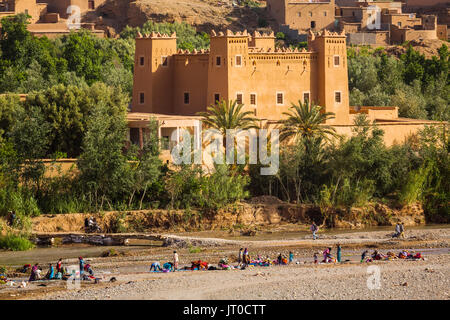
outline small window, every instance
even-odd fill
[[[313,13],[311,12],[309,12],[309,16],[312,17],[313,15]]]
[[[236,100],[237,104],[242,104],[243,102],[243,95],[240,93],[239,92],[236,96]]]
[[[190,94],[187,92],[185,92],[184,95],[184,104],[189,104],[190,102]]]
[[[139,60],[139,64],[140,66],[144,66],[145,62],[145,60],[144,56],[140,56]]]
[[[252,105],[256,105],[256,94],[250,94],[250,104]]]
[[[297,16],[298,14],[298,17],[301,17],[301,12],[298,12]]]
[[[236,60],[235,58],[236,62],[236,66],[242,66],[242,56],[240,55],[236,55]]]
[[[277,105],[282,105],[284,104],[284,100],[283,93],[277,93],[277,101],[276,99]]]
[[[310,101],[310,93],[308,92],[304,92],[303,95],[303,102],[306,103]]]
[[[145,102],[145,96],[143,92],[140,92],[139,95],[139,102],[140,104],[144,104]]]
[[[216,66],[221,66],[221,58],[222,57],[218,56],[216,58]]]
[[[400,22],[398,22],[398,27],[401,27],[402,25],[402,23]]]
[[[161,59],[161,65],[165,67],[169,66],[168,65],[168,57],[166,56],[162,56]]]
[[[95,5],[94,0],[89,0],[88,3],[88,9],[93,10],[95,9]]]
[[[355,12],[353,10],[352,15],[353,16],[355,16]]]
[[[341,103],[341,92],[337,92],[339,91],[335,92],[335,102],[337,103]]]
[[[327,16],[327,11],[324,11],[324,16]]]
[[[311,29],[315,29],[316,27],[316,22],[315,21],[311,21]]]
[[[215,103],[220,102],[220,94],[214,94],[214,101]]]
[[[336,55],[335,57],[334,55],[334,66],[336,67],[340,65],[340,56]]]

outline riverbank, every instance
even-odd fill
[[[287,203],[270,196],[254,197],[246,202],[236,203],[225,208],[210,212],[203,212],[195,209],[183,210],[164,210],[114,211],[91,214],[72,213],[68,214],[45,214],[32,219],[32,229],[33,233],[84,232],[84,219],[94,216],[103,232],[109,233],[162,232],[171,232],[180,233],[206,231],[227,231],[231,236],[242,235],[254,235],[258,232],[294,224],[297,225],[297,230],[307,231],[312,221],[320,225],[333,228],[360,229],[377,226],[392,226],[398,223],[403,223],[406,227],[424,225],[426,221],[423,209],[419,203],[401,207],[378,203],[371,203],[361,208],[338,208],[330,209],[327,214],[329,218],[325,220],[320,208],[311,205]]]
[[[236,261],[238,249],[242,246],[247,246],[252,256],[269,256],[273,259],[280,253],[287,254],[290,250],[295,254],[294,264],[287,266],[251,267],[246,270],[214,271],[184,271],[172,273],[148,273],[151,262],[158,261],[163,263],[172,259],[172,248],[151,246],[119,247],[115,249],[119,256],[111,257],[87,256],[83,254],[83,248],[63,260],[65,265],[76,264],[77,254],[81,254],[92,264],[97,275],[103,279],[97,284],[84,282],[80,290],[67,290],[65,281],[47,281],[39,283],[33,283],[24,288],[1,286],[0,291],[0,299],[215,299],[449,299],[450,253],[450,228],[437,228],[432,229],[406,230],[406,240],[390,239],[388,231],[355,232],[332,234],[323,234],[321,239],[314,241],[310,239],[284,239],[280,234],[279,239],[263,240],[228,240],[226,244],[214,247],[190,247],[177,249],[180,257],[180,266],[189,265],[191,261],[202,259],[216,266],[220,259],[226,257],[232,262]],[[367,248],[370,252],[375,248],[382,252],[392,251],[396,253],[402,249],[421,251],[426,260],[412,261],[407,260],[387,261],[359,264],[360,253]],[[350,260],[341,264],[313,264],[313,253],[330,245],[335,253],[335,245],[338,241],[343,246],[343,261]],[[367,268],[370,264],[379,266],[381,274],[381,289],[371,290],[367,288]],[[52,261],[48,255],[46,259],[36,259],[42,264]],[[109,282],[112,277],[117,278],[117,282]],[[46,248],[51,252],[60,248]],[[19,281],[26,278],[17,277],[13,280]]]

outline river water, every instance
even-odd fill
[[[20,266],[26,264],[31,264],[37,262],[41,264],[51,262],[55,263],[59,258],[68,259],[75,259],[80,256],[87,257],[100,257],[103,252],[111,249],[120,250],[121,252],[134,251],[140,251],[158,248],[159,244],[151,241],[137,240],[130,240],[130,245],[126,246],[97,246],[85,244],[68,244],[55,247],[40,247],[27,251],[16,252],[0,250],[0,266]],[[239,236],[232,236],[224,231],[213,232],[209,231],[193,232],[179,234],[187,236],[211,238],[222,238],[234,240],[253,240],[257,241],[272,240],[288,240],[303,239],[311,233],[307,231],[287,231],[267,233],[263,232],[251,237]],[[321,230],[320,234],[325,235],[333,235],[346,234],[356,232],[361,233],[379,231],[393,232],[393,226],[366,228],[353,230],[345,229],[329,229]],[[408,227],[407,230],[417,230],[450,228],[450,224],[443,224],[441,225],[429,225]],[[449,254],[449,248],[437,248],[435,249],[420,249],[420,251],[426,254]]]

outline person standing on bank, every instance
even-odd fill
[[[310,228],[310,232],[311,231],[313,236],[313,240],[316,240],[318,238],[316,234],[318,232],[319,228],[315,223],[316,222],[313,222]]]

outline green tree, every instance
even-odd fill
[[[112,114],[106,103],[100,102],[93,110],[87,125],[87,130],[83,140],[82,148],[82,152],[77,162],[77,166],[80,172],[79,177],[82,193],[87,195],[92,199],[92,203],[97,210],[101,210],[107,202],[110,208],[113,208],[112,204],[121,199],[128,194],[132,183],[130,165],[122,151],[126,135],[126,121],[123,115]],[[123,106],[124,110],[127,106]]]

